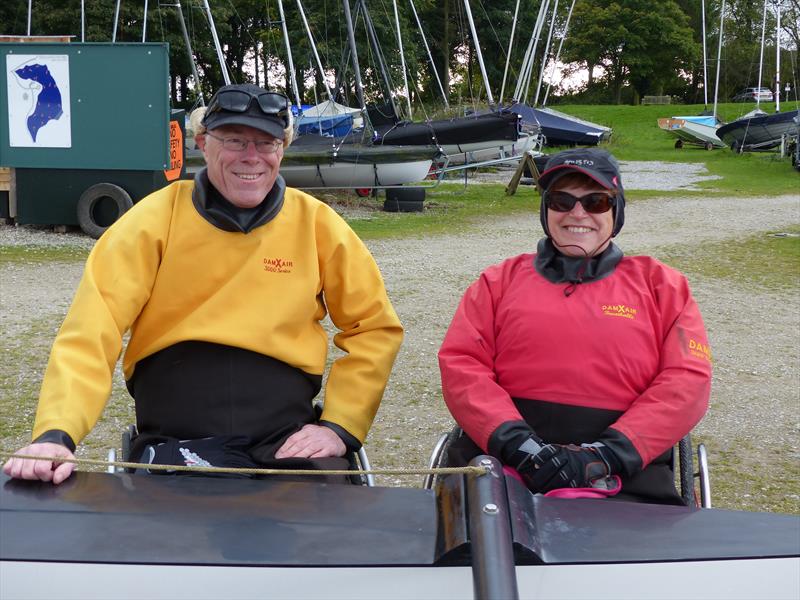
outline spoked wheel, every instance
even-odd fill
[[[357,196],[364,198],[369,196],[372,192],[372,188],[355,188],[354,190]]]

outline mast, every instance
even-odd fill
[[[490,106],[494,105],[494,100],[491,91],[481,51],[480,46],[471,11],[469,0],[464,0],[465,8],[473,38],[477,56],[487,94],[487,99]]]
[[[369,38],[372,45],[386,90],[388,102],[392,109],[393,115],[397,116],[399,114],[392,93],[392,85],[387,71],[386,62],[376,35],[374,27],[369,10],[368,10],[364,0],[359,0],[359,9],[363,16]]]
[[[449,104],[447,96],[444,91],[440,77],[437,70],[423,29],[414,4],[413,0],[409,0],[410,4],[422,38],[435,78],[443,98],[445,108],[449,108]]]
[[[231,82],[222,51],[210,7],[207,0],[203,0],[204,7],[208,18],[214,43],[223,78],[225,85],[230,85]]]
[[[354,75],[356,87],[356,92],[360,107],[366,117],[366,107],[363,95],[363,86],[361,81],[357,50],[355,40],[351,13],[349,4],[349,0],[343,0],[343,3],[347,28],[348,39],[352,55],[354,70]]]
[[[499,103],[502,107],[505,85],[511,56],[513,47],[513,43],[519,8],[520,0],[516,0],[514,15],[512,22],[512,28],[510,36],[509,45],[502,83],[500,94]]]
[[[27,21],[27,36],[31,36],[31,28],[32,6],[32,0],[28,0]]]
[[[328,96],[329,100],[333,101],[333,95],[328,86],[325,76],[325,72],[323,67],[307,20],[302,5],[301,0],[297,0],[298,9],[309,39],[310,45],[314,55],[321,80]]]
[[[780,29],[781,25],[780,14],[780,0],[775,3],[776,7],[776,21],[777,19],[776,28],[776,74],[775,113],[780,112],[780,95],[781,91],[780,82]]]
[[[760,90],[762,83],[763,60],[765,37],[766,18],[767,8],[767,0],[764,0],[763,9],[762,23],[761,40],[758,76],[756,98],[756,110],[758,110],[760,103]]]
[[[112,32],[112,43],[116,43],[117,30],[119,15],[121,0],[116,0],[113,29]]]
[[[201,83],[195,62],[188,32],[185,23],[180,0],[177,0],[175,5],[184,40],[187,50],[193,75],[197,89],[200,102],[202,106],[205,106]]]
[[[567,35],[569,25],[575,4],[577,0],[572,0],[565,25],[563,34],[561,38],[550,75],[542,105],[542,106],[546,106],[550,91],[553,77],[555,73],[556,66],[559,60],[563,46],[564,41]]]
[[[81,0],[81,43],[85,42],[85,0]]]
[[[295,97],[295,101],[298,111],[301,109],[301,103],[298,86],[297,85],[296,76],[292,53],[288,34],[282,0],[278,0],[278,5],[281,22],[283,36],[286,49],[289,66],[289,73],[286,75],[289,77],[291,86]]]
[[[719,37],[718,44],[718,52],[716,64],[715,85],[714,98],[713,115],[716,119],[717,113],[718,94],[719,86],[720,69],[721,57],[721,51],[723,38],[724,16],[725,14],[726,0],[722,0],[720,15]]]
[[[143,29],[142,36],[142,42],[143,44],[146,40],[147,19],[148,9],[148,0],[145,0],[144,3]]]
[[[705,9],[705,0],[701,0],[702,35],[703,61],[703,74],[704,96],[704,110],[707,110],[708,98],[707,60],[706,51],[706,32]]]
[[[546,46],[542,61],[538,83],[534,100],[534,106],[538,105],[539,96],[544,73],[546,67],[547,59],[549,54],[552,37],[555,24],[555,20],[557,12],[559,0],[555,0]]]
[[[397,0],[392,0],[394,12],[397,36],[401,62],[402,71],[403,75],[404,89],[406,96],[409,120],[413,120],[412,113],[412,109],[410,99],[410,93],[406,70],[406,66],[402,41],[399,17],[397,4]]]
[[[527,101],[528,92],[537,48],[550,0],[544,0],[540,5],[539,11],[525,58],[523,61],[523,70],[518,82],[517,89],[515,92],[515,97],[518,101],[523,102]]]

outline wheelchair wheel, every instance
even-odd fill
[[[432,452],[429,461],[429,469],[448,467],[447,460],[448,450],[457,439],[463,434],[463,430],[457,425],[449,432],[441,435]],[[437,482],[439,475],[429,474],[424,477],[423,484],[423,489],[432,489]]]

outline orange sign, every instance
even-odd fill
[[[169,146],[170,168],[164,171],[167,181],[173,181],[180,177],[184,158],[183,154],[184,148],[182,131],[178,122],[174,120],[170,122],[170,142]]]

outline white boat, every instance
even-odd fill
[[[796,516],[584,499],[572,500],[535,496],[514,479],[503,478],[498,461],[482,456],[492,470],[484,475],[456,475],[443,478],[434,490],[239,479],[78,472],[60,486],[0,477],[0,598],[11,599],[234,598],[456,598],[665,599],[796,599],[800,593],[800,518]]]
[[[686,143],[703,147],[709,150],[713,148],[724,148],[725,144],[717,135],[717,130],[722,123],[713,115],[701,115],[699,116],[680,116],[658,119],[658,126],[672,136],[677,138],[674,147],[679,148]]]
[[[511,142],[498,140],[492,143],[460,145],[457,149],[447,146],[443,147],[448,160],[448,166],[468,165],[478,165],[485,162],[513,162],[523,156],[526,152],[531,151],[539,155],[541,146],[540,137],[532,134],[521,133],[518,140]]]
[[[286,149],[280,168],[280,172],[288,186],[308,189],[313,188],[368,188],[394,186],[423,181],[427,177],[438,151],[435,147],[376,146],[354,142],[343,143],[339,140],[313,135],[306,135],[300,137]]]

